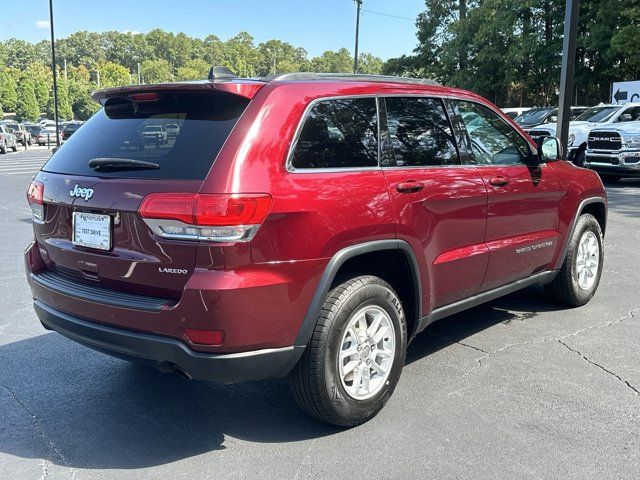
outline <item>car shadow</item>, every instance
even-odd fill
[[[161,465],[225,448],[240,441],[259,443],[280,443],[301,441],[336,434],[342,430],[321,423],[305,415],[295,404],[285,379],[232,385],[224,385],[186,380],[176,374],[162,374],[150,368],[134,365],[93,351],[68,340],[56,333],[44,334],[0,346],[0,411],[0,451],[21,458],[45,458],[58,465],[87,469],[132,469]],[[497,324],[530,318],[539,312],[558,308],[546,301],[541,289],[531,288],[434,323],[409,346],[407,362],[411,363],[479,331]]]

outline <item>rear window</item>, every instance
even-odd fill
[[[71,137],[60,148],[43,168],[47,172],[100,177],[172,179],[204,179],[221,148],[249,101],[243,97],[227,94],[179,94],[169,93],[159,96],[158,100],[136,103],[124,98],[112,98]],[[156,169],[119,168],[101,168],[96,171],[88,165],[93,159],[133,160],[158,164]],[[179,131],[173,136],[160,135],[167,125],[178,125]],[[159,135],[148,135],[157,131]]]

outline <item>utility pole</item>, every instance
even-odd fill
[[[141,75],[140,64],[138,61],[137,65],[138,79],[138,85],[142,84],[141,83]]]
[[[56,146],[59,146],[59,136],[58,132],[59,124],[58,105],[57,84],[56,66],[55,43],[54,29],[53,0],[49,0],[50,14],[50,25],[51,39],[52,61],[53,85],[54,108],[54,112],[56,131]]]
[[[361,7],[364,0],[354,0],[357,6],[356,23],[355,39],[354,64],[354,74],[358,72],[358,52],[359,30],[360,17]]]
[[[571,116],[571,104],[575,62],[576,50],[576,44],[579,10],[579,0],[566,0],[566,5],[564,25],[564,33],[560,85],[559,102],[557,132],[559,133],[560,141],[566,155],[569,130],[569,124]]]
[[[67,71],[67,61],[65,57],[64,60],[64,77],[66,82],[68,80]]]

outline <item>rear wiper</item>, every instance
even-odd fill
[[[133,159],[121,158],[94,158],[88,162],[88,166],[94,170],[107,169],[128,169],[132,170],[139,169],[157,169],[161,167],[158,163],[151,162]]]

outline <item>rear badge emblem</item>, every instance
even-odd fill
[[[159,267],[158,269],[160,273],[181,274],[186,274],[189,272],[185,269],[170,268],[164,267]]]
[[[94,190],[90,188],[80,188],[77,183],[69,193],[70,197],[81,198],[82,198],[86,201],[87,201],[93,196]]]

